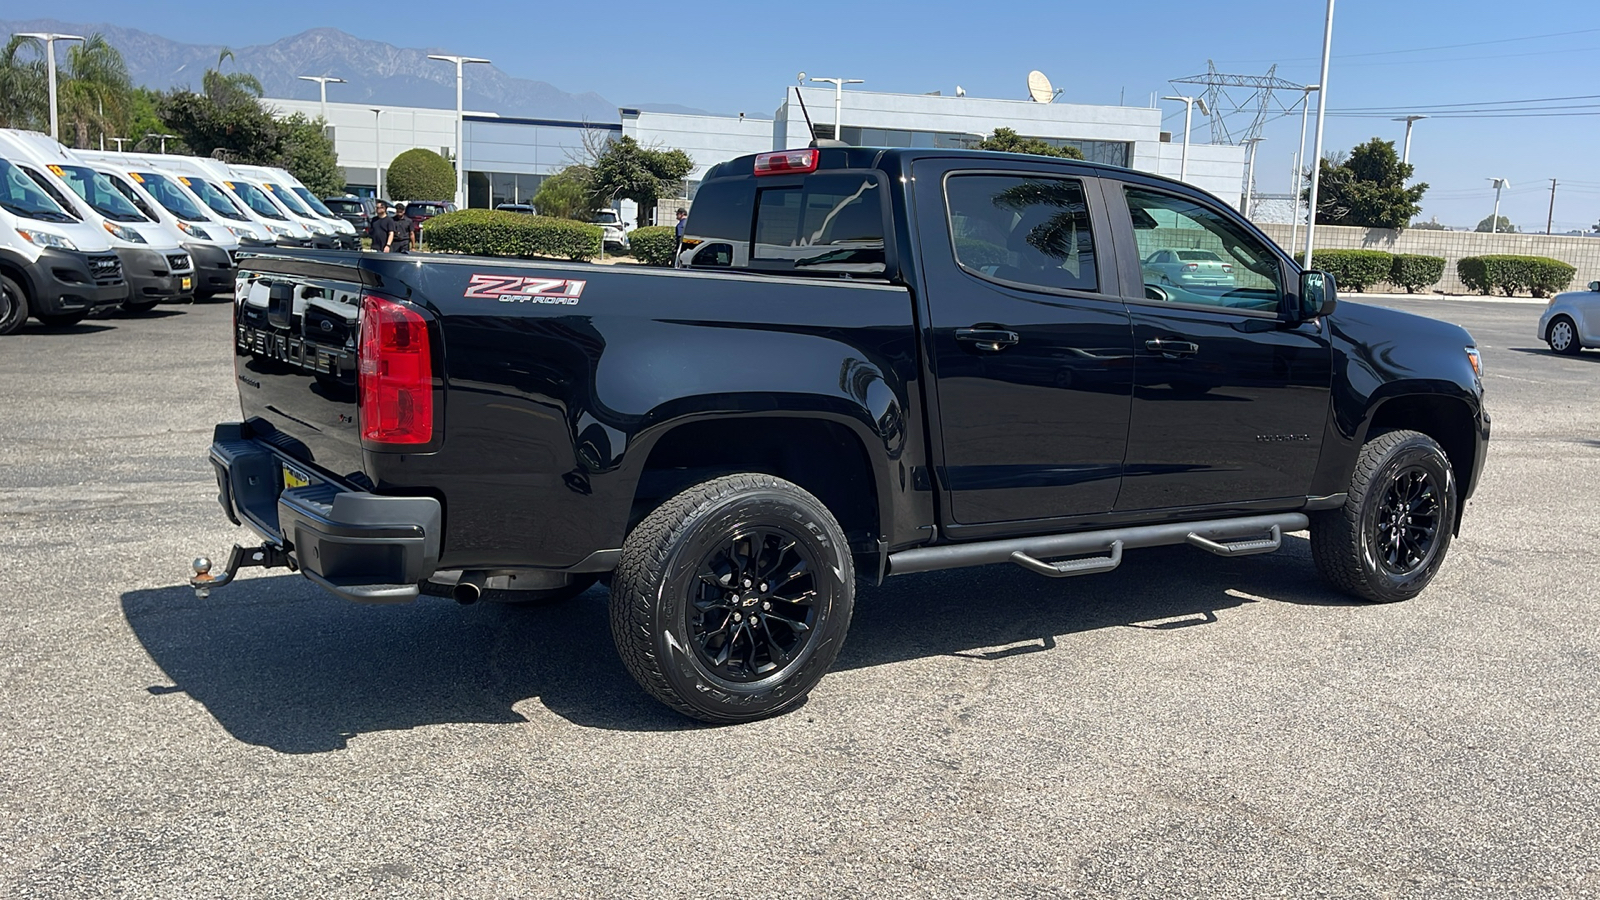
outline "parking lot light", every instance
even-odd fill
[[[452,55],[430,55],[430,59],[453,63],[456,68],[456,92],[457,106],[455,153],[456,189],[455,203],[457,210],[466,208],[463,141],[464,125],[463,100],[463,68],[465,64],[490,64],[490,60],[486,59]]]

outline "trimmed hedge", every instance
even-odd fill
[[[673,265],[678,243],[675,226],[647,226],[635,230],[629,233],[630,251],[635,258],[648,265],[669,266]]]
[[[1312,257],[1312,268],[1329,272],[1334,276],[1336,286],[1339,291],[1363,292],[1366,288],[1387,280],[1390,276],[1394,266],[1394,255],[1383,251],[1367,250],[1315,250]]]
[[[572,260],[587,260],[600,253],[603,230],[600,226],[567,220],[503,211],[469,209],[444,214],[428,219],[423,226],[423,240],[430,251],[487,256],[522,257],[549,257]]]
[[[1387,280],[1390,284],[1403,288],[1409,293],[1415,293],[1420,289],[1426,289],[1438,283],[1442,279],[1446,259],[1439,257],[1410,254],[1399,254],[1394,256],[1392,270]]]
[[[1566,289],[1577,271],[1572,265],[1551,258],[1508,255],[1488,255],[1462,258],[1457,265],[1458,275],[1466,286],[1485,295],[1497,288],[1510,297],[1523,290],[1531,292],[1533,296],[1542,298]]]
[[[456,190],[456,174],[453,165],[443,157],[433,151],[422,148],[413,148],[398,155],[389,163],[386,175],[388,197],[419,201],[454,199]]]

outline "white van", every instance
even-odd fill
[[[252,221],[268,231],[274,244],[282,247],[303,248],[313,246],[313,235],[307,228],[292,219],[266,196],[265,191],[249,179],[238,177],[228,165],[217,160],[201,157],[147,155],[149,159],[160,160],[163,170],[190,177],[194,187],[209,188],[221,193]]]
[[[65,147],[42,133],[0,128],[0,151],[66,210],[86,223],[99,225],[110,236],[111,246],[121,260],[129,291],[122,307],[133,312],[147,311],[162,301],[191,299],[194,289],[194,264],[178,237],[147,217],[112,185],[104,174],[76,159]]]
[[[199,206],[178,190],[175,183],[162,184],[167,177],[153,174],[151,178],[110,163],[85,159],[85,163],[105,175],[112,185],[149,218],[157,221],[178,237],[184,249],[189,252],[195,271],[194,293],[198,298],[232,293],[239,240],[229,228],[209,222]],[[165,199],[155,196],[155,191],[162,191]],[[81,160],[85,154],[76,153]]]
[[[66,211],[0,151],[0,336],[17,331],[30,316],[49,326],[63,327],[75,324],[96,308],[119,305],[129,295],[120,260],[111,248],[109,237],[101,228],[84,223]]]
[[[118,161],[128,166],[130,171],[145,175],[157,173],[176,183],[178,187],[202,205],[205,211],[237,236],[243,251],[275,246],[278,242],[278,234],[268,226],[267,221],[254,215],[223,186],[221,179],[214,179],[209,170],[199,164],[199,158],[193,157],[125,152],[117,153],[102,151],[77,151],[91,153],[100,158]],[[305,246],[305,242],[295,243],[291,242],[285,246]]]
[[[298,186],[305,190],[288,172],[283,169],[233,163],[230,167],[236,175],[250,180],[264,189],[271,200],[313,233],[315,246],[322,249],[324,240],[328,246],[339,249],[360,249],[359,238],[350,224],[329,213],[326,218],[314,210],[293,187]]]

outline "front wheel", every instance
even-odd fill
[[[1564,315],[1554,318],[1547,332],[1547,343],[1554,352],[1565,355],[1577,355],[1583,348],[1573,320]]]
[[[27,296],[18,283],[8,277],[0,275],[0,336],[13,333],[20,329],[29,316],[29,305]]]
[[[669,499],[644,519],[626,539],[611,588],[611,626],[617,649],[630,673],[653,697],[688,716],[720,725],[777,715],[798,705],[828,670],[842,645],[853,611],[854,567],[841,527],[821,502],[794,484],[768,475],[740,474],[710,480]]]
[[[1315,562],[1323,577],[1343,592],[1371,602],[1395,602],[1410,599],[1427,587],[1443,563],[1455,525],[1458,499],[1453,469],[1444,451],[1431,437],[1414,431],[1387,431],[1370,438],[1360,451],[1344,507],[1312,514],[1311,545]]]

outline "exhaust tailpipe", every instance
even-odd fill
[[[459,580],[453,590],[452,595],[458,604],[467,605],[475,603],[481,598],[488,575],[487,571],[479,570],[462,572]]]

